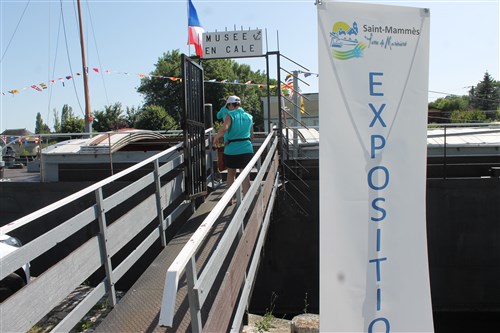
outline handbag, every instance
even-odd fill
[[[224,163],[224,147],[217,147],[217,165],[219,172],[221,172],[227,169],[227,168]]]

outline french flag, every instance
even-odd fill
[[[201,25],[195,8],[191,0],[187,0],[189,1],[189,7],[188,30],[188,45],[194,45],[196,53],[201,58],[203,54],[202,41],[202,35],[205,30]]]

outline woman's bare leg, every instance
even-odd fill
[[[248,192],[250,185],[250,177],[248,174],[243,181],[242,184],[242,189],[243,195],[246,195],[247,191]]]
[[[228,188],[233,184],[236,177],[236,169],[231,168],[227,168],[227,188]]]

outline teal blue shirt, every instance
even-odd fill
[[[229,111],[229,109],[225,106],[223,106],[217,113],[216,115],[217,119],[222,121],[222,123],[225,119],[225,117]],[[240,107],[243,111],[244,109]]]
[[[218,120],[224,121],[225,119],[225,117],[229,111],[226,106],[224,106],[217,112],[217,116],[216,114]]]
[[[231,125],[225,134],[224,138],[226,142],[225,145],[224,154],[231,155],[236,155],[249,153],[253,153],[253,148],[252,141],[248,140],[232,142],[228,143],[228,140],[251,138],[251,132],[253,124],[253,117],[241,108],[237,108],[239,109],[227,112],[231,119]]]
[[[223,106],[217,113],[217,119],[222,120],[220,121],[224,122],[226,116],[229,111],[229,109],[225,106]],[[228,135],[224,134],[224,141],[227,141],[227,136]]]

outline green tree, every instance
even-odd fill
[[[136,122],[136,127],[140,129],[153,130],[172,130],[178,128],[177,124],[173,117],[168,114],[163,107],[154,105],[147,105],[138,115]]]
[[[254,121],[257,126],[263,125],[263,118],[260,97],[267,95],[267,89],[264,88],[267,82],[266,75],[259,71],[253,72],[248,65],[238,63],[229,59],[213,59],[202,62],[205,79],[204,88],[205,102],[213,105],[213,118],[216,119],[216,113],[225,102],[228,95],[238,95],[242,100],[242,107],[254,116]],[[179,50],[173,50],[159,58],[150,77],[143,78],[137,91],[145,96],[145,105],[157,105],[163,107],[175,120],[177,124],[181,124],[182,118],[182,82],[177,78],[181,78],[181,70],[180,65],[181,55]],[[226,84],[221,84],[222,80],[226,80]],[[274,79],[271,84],[277,84]],[[250,81],[253,84],[244,84]]]
[[[55,108],[53,109],[54,123],[54,132],[56,133],[60,133],[61,131],[61,121],[59,117],[59,114]]]
[[[61,117],[61,126],[69,119],[73,117],[74,117],[72,109],[72,107],[66,104],[64,104],[62,108]]]
[[[61,126],[60,133],[83,133],[85,129],[85,123],[84,119],[79,118],[74,115],[71,107],[66,104],[62,107],[61,118]]]
[[[468,108],[469,100],[467,96],[462,96],[450,95],[443,98],[438,98],[433,102],[429,103],[429,107],[444,111],[467,110]]]
[[[155,65],[155,70],[151,72],[151,76],[143,78],[140,85],[136,91],[144,95],[145,106],[154,105],[162,107],[179,125],[182,119],[181,110],[182,103],[181,100],[182,90],[181,81],[175,79],[181,77],[180,67],[181,55],[179,50],[175,50],[165,53],[160,57]]]
[[[61,126],[61,132],[64,133],[83,133],[85,129],[85,123],[84,119],[79,118],[75,117],[69,117],[71,118],[67,118]]]
[[[470,106],[477,109],[487,111],[495,111],[500,104],[500,87],[499,83],[494,80],[487,71],[484,75],[483,80],[476,85],[476,87],[472,87],[469,92],[470,98]],[[494,116],[494,112],[492,112],[492,119]]]
[[[461,110],[453,111],[450,116],[452,124],[453,123],[479,123],[487,121],[487,118],[484,112],[480,110],[474,109],[476,110],[467,110],[465,111]]]
[[[38,134],[45,134],[50,133],[50,128],[44,123],[41,115],[39,111],[36,116],[35,133]]]
[[[125,112],[126,114],[125,118],[128,124],[128,127],[133,128],[137,127],[136,126],[136,121],[137,121],[140,110],[138,108],[132,107],[127,107]]]
[[[105,106],[103,111],[94,111],[93,114],[94,121],[93,122],[93,129],[98,132],[104,132],[117,130],[121,128],[129,127],[128,123],[122,114],[123,111],[121,103],[118,102],[111,106]]]

